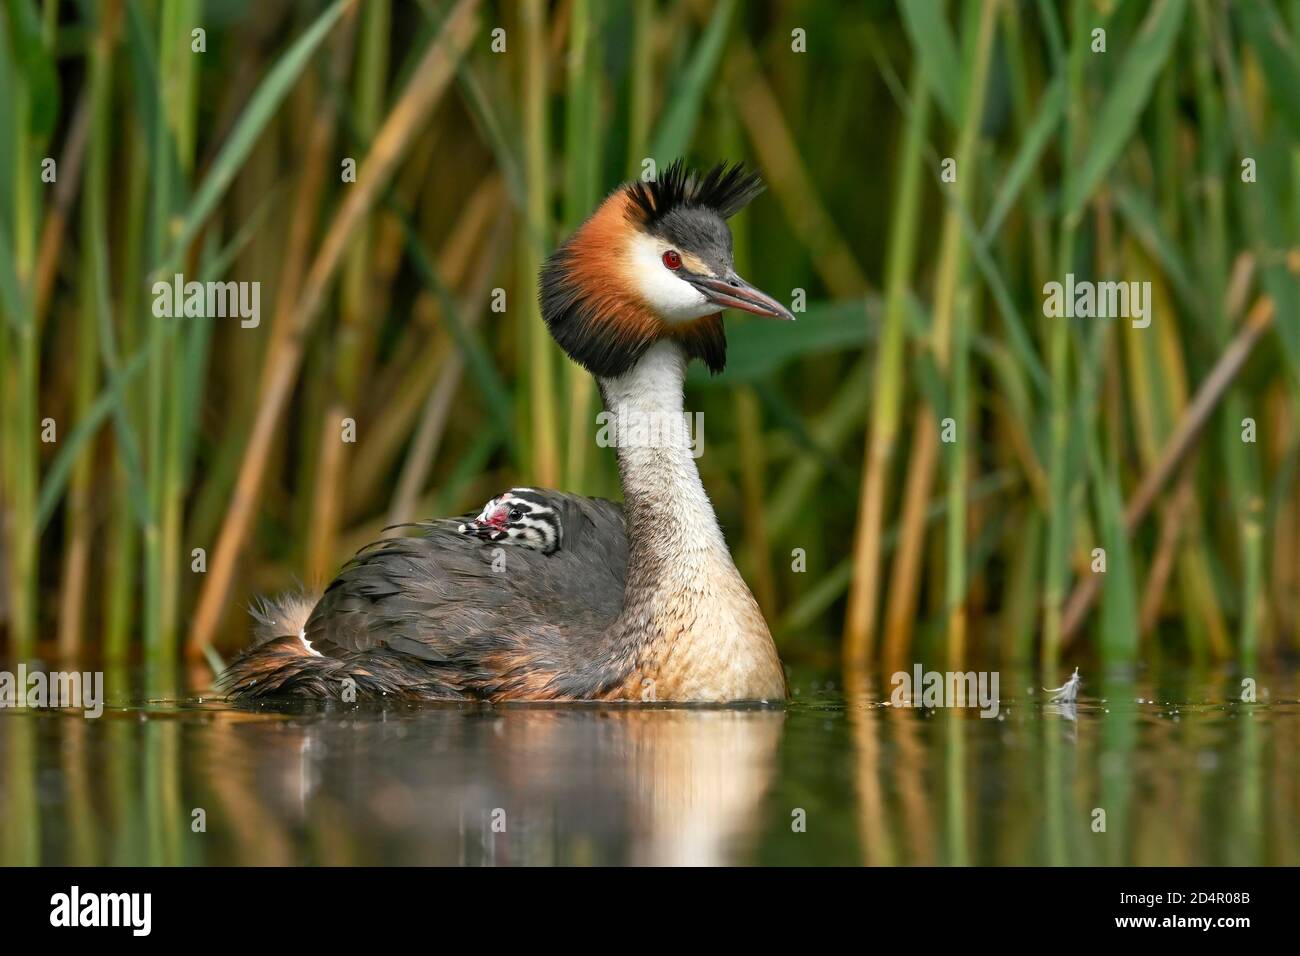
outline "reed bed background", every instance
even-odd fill
[[[721,377],[693,372],[687,406],[704,412],[703,476],[739,561],[789,661],[895,669],[914,660],[1059,665],[1167,660],[1251,663],[1300,651],[1300,310],[1300,2],[1009,0],[951,4],[615,0],[244,3],[10,0],[0,16],[0,579],[0,620],[10,657],[211,666],[247,641],[244,607],[255,593],[323,584],[346,557],[390,523],[468,510],[514,483],[617,496],[613,454],[596,446],[594,384],[550,343],[535,306],[538,263],[616,183],[674,159],[746,159],[765,175],[770,193],[733,222],[740,271],[805,310],[793,327],[729,318],[730,361]],[[261,321],[154,318],[152,283],[180,272],[188,279],[260,282]],[[1044,283],[1077,279],[1151,282],[1152,322],[1044,317]]]

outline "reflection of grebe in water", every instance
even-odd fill
[[[214,725],[210,766],[223,776],[209,831],[248,830],[237,840],[243,863],[309,861],[329,846],[337,863],[460,864],[628,863],[693,865],[751,862],[738,850],[759,840],[763,801],[773,776],[785,712],[771,709],[545,708],[510,707],[491,711],[357,712],[342,723],[335,717]]]

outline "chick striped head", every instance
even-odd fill
[[[541,494],[531,488],[514,488],[488,501],[475,519],[458,525],[460,533],[493,542],[512,542],[550,555],[558,551],[562,543],[562,527],[558,513]]]

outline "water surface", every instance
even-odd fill
[[[888,686],[844,688],[824,675],[797,674],[790,683],[798,695],[784,708],[378,706],[240,710],[215,699],[147,700],[122,681],[99,720],[70,711],[0,710],[0,864],[1063,864],[1300,864],[1300,706],[1296,674],[1257,675],[1258,703],[1242,703],[1240,676],[1168,674],[1086,684],[1077,707],[1052,705],[1031,681],[1002,675],[999,717],[981,720],[975,711],[892,707]]]

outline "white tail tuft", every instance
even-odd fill
[[[249,609],[254,621],[254,644],[260,644],[278,637],[292,636],[301,637],[308,619],[318,600],[318,596],[302,592],[291,592],[271,598],[258,597]]]

